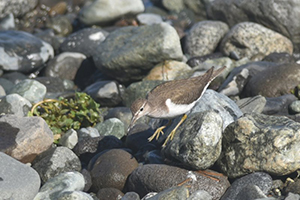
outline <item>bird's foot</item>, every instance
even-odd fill
[[[165,127],[166,129],[166,126],[162,126],[162,127],[157,128],[154,134],[150,137],[148,139],[149,143],[151,141],[156,137],[156,140],[158,140],[160,133],[163,135],[165,133],[162,131]]]
[[[166,139],[162,146],[163,147],[165,147],[168,141],[173,139],[176,131],[178,129],[173,129]]]

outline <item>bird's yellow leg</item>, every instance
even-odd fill
[[[185,120],[187,117],[187,116],[185,113],[179,122],[176,126],[171,132],[166,139],[163,145],[163,147],[165,147],[168,141],[168,140],[172,140],[174,137],[176,131],[179,127]]]
[[[156,129],[155,133],[150,137],[148,139],[149,143],[151,141],[156,137],[156,139],[157,141],[161,132],[162,136],[164,133],[162,130],[171,124],[172,120],[169,120],[167,124]]]

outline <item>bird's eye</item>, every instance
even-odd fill
[[[143,111],[143,107],[142,108],[141,106],[140,111]]]

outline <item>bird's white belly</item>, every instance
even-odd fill
[[[175,104],[170,100],[172,99],[167,99],[166,102],[166,104],[169,109],[169,113],[165,113],[163,117],[161,118],[172,118],[186,113],[193,108],[195,104],[197,101],[192,102],[194,103],[188,104]]]

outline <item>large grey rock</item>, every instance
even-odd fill
[[[28,162],[32,162],[36,156],[47,150],[53,142],[53,134],[45,121],[40,117],[19,117],[15,115],[5,115],[0,118],[0,151],[3,152],[24,163]]]
[[[220,115],[213,111],[206,111],[206,112],[190,114],[184,123],[178,128],[172,141],[162,150],[165,155],[179,161],[184,165],[196,170],[208,168],[213,165],[218,158],[221,152],[222,131],[223,125],[223,121]],[[173,130],[174,126],[170,126],[166,132],[166,134]],[[175,125],[179,122],[175,119],[173,124]]]
[[[22,117],[27,116],[32,106],[32,104],[26,99],[17,94],[10,94],[8,95],[7,95],[2,98],[0,98],[0,114],[13,114],[17,116]]]
[[[93,56],[96,66],[103,71],[103,72],[121,82],[127,82],[131,80],[141,80],[151,68],[156,64],[166,60],[181,60],[183,56],[180,43],[179,37],[175,29],[171,26],[165,23],[136,27],[126,27],[118,29],[107,36],[106,40],[99,45]]]
[[[261,114],[247,114],[228,126],[225,130],[223,137],[222,148],[223,150],[219,159],[218,164],[223,172],[230,177],[236,177],[257,171],[264,171],[276,175],[282,176],[296,171],[300,166],[299,162],[300,156],[299,152],[300,136],[300,124],[286,117],[278,116],[269,116]]]
[[[292,55],[293,51],[293,44],[289,39],[282,35],[278,33],[259,24],[254,23],[250,22],[244,22],[238,24],[231,28],[231,29],[226,35],[223,39],[220,45],[220,49],[224,54],[229,55],[233,53],[239,58],[248,57],[246,58],[253,59],[258,56],[262,58],[268,55],[273,52],[286,52]]]
[[[300,3],[298,0],[283,1],[279,0],[273,0],[269,1],[261,0],[251,0],[247,1],[235,0],[214,0],[208,10],[208,14],[210,18],[217,20],[221,20],[226,22],[229,26],[233,26],[238,23],[248,21],[252,21],[264,25],[269,28],[286,36],[292,40],[294,44],[294,48],[298,51],[300,50],[300,46],[299,33],[300,25],[298,22]]]
[[[54,56],[54,51],[51,45],[32,35],[32,34],[21,31],[16,31],[11,30],[7,31],[0,31],[0,55],[1,53],[0,62],[0,69],[12,71],[18,71],[28,73],[39,67],[43,64],[50,58]]]
[[[214,52],[219,43],[223,37],[227,32],[229,29],[228,25],[220,21],[202,21],[193,25],[186,36],[185,45],[185,52],[191,56],[201,56],[209,54]]]
[[[27,79],[25,79],[17,84],[11,89],[10,94],[16,93],[28,100],[31,103],[37,103],[43,100],[46,94],[46,90],[47,92],[46,86],[35,80]]]
[[[0,19],[5,17],[6,16],[11,13],[16,17],[20,17],[24,15],[28,12],[35,8],[35,7],[38,3],[38,0],[12,0],[8,1],[4,0],[1,0],[0,3]]]
[[[86,3],[84,7],[82,9],[79,16],[80,21],[88,25],[99,24],[106,24],[122,17],[123,15],[130,14],[132,15],[140,13],[144,11],[144,6],[142,1],[140,0],[94,0],[96,1]]]
[[[32,166],[39,174],[43,183],[47,182],[49,179],[62,173],[72,171],[80,171],[81,169],[81,164],[79,159],[69,148],[65,147],[56,147],[48,150],[43,153],[36,158],[32,164]]]
[[[66,172],[58,175],[52,178],[45,183],[42,187],[39,192],[35,197],[34,200],[54,200],[59,199],[59,196],[64,195],[62,194],[66,192],[77,191],[82,191],[84,188],[85,184],[85,180],[83,176],[83,175],[78,172]],[[89,198],[86,199],[89,200]]]
[[[0,153],[0,199],[13,199],[24,200],[33,199],[38,192],[40,187],[40,179],[38,173],[29,166],[24,164],[1,152]]]

